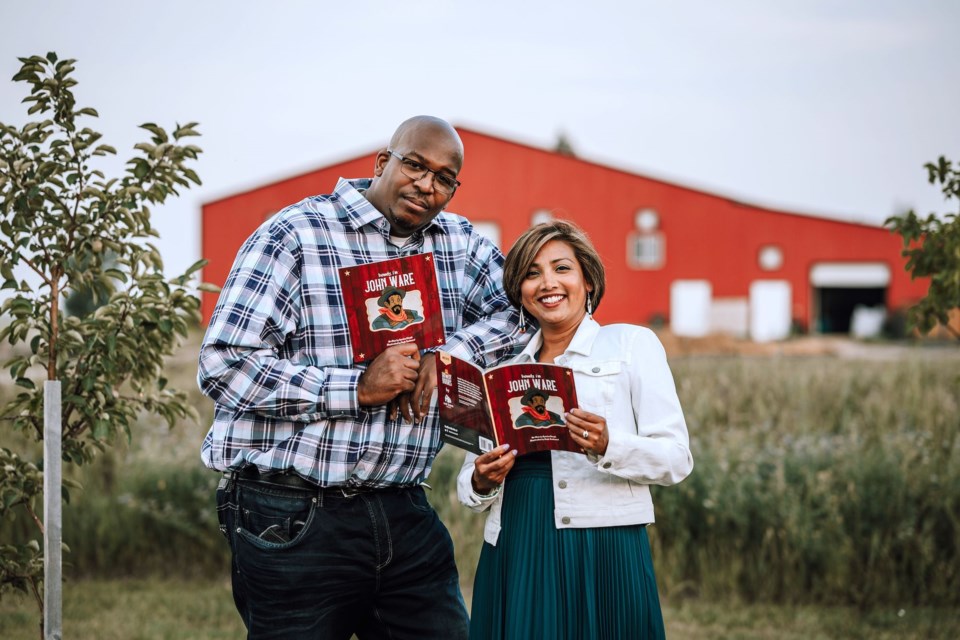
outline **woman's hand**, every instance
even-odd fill
[[[609,441],[609,434],[605,418],[580,409],[576,407],[566,414],[567,424],[570,435],[576,443],[588,453],[594,453],[601,456],[605,454]]]
[[[479,456],[474,463],[474,470],[471,480],[474,491],[480,495],[489,494],[502,484],[508,472],[512,469],[517,455],[516,451],[510,451],[510,444],[505,444]]]

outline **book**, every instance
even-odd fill
[[[354,362],[363,362],[373,359],[388,347],[413,342],[421,349],[440,346],[446,342],[435,266],[432,252],[345,267],[338,269],[343,302],[349,326]]]
[[[501,365],[485,370],[468,361],[456,357],[439,349],[436,353],[438,381],[438,399],[441,440],[479,455],[507,442],[521,455],[537,451],[564,450],[582,453],[580,447],[570,438],[564,417],[567,412],[578,405],[572,369],[558,365],[541,363],[517,363]]]

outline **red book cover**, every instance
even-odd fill
[[[343,301],[348,321],[355,362],[370,361],[390,346],[414,342],[421,349],[443,345],[446,340],[444,330],[436,272],[432,253],[426,253],[340,268],[339,273]]]
[[[441,426],[441,438],[446,442],[479,454],[507,442],[521,455],[537,451],[552,450],[583,451],[570,439],[563,415],[578,405],[572,369],[558,365],[539,363],[522,363],[501,365],[484,371],[475,365],[439,350],[436,354],[438,377],[439,414]]]

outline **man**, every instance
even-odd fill
[[[371,324],[372,330],[398,330],[423,321],[423,319],[415,309],[403,309],[403,301],[406,295],[406,290],[395,287],[388,287],[379,295],[378,302],[380,314]]]
[[[266,221],[243,245],[221,294],[201,349],[198,378],[202,391],[215,401],[214,422],[202,445],[201,456],[206,466],[225,473],[217,494],[219,519],[232,551],[234,600],[252,638],[429,638],[466,638],[467,624],[450,537],[420,488],[440,447],[436,411],[429,406],[437,382],[433,357],[421,357],[413,343],[390,347],[366,365],[353,365],[347,316],[340,297],[337,268],[433,251],[447,339],[445,349],[488,367],[509,355],[519,341],[518,314],[510,306],[501,286],[502,254],[458,215],[441,213],[456,193],[464,147],[454,129],[443,120],[420,115],[401,124],[387,147],[376,154],[373,179],[339,180],[332,194],[307,198]]]
[[[547,392],[534,387],[529,387],[521,398],[522,412],[516,419],[514,423],[516,427],[545,427],[556,426],[565,424],[561,416],[546,409],[546,403],[549,396]]]

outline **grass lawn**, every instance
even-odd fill
[[[64,588],[63,637],[73,639],[130,640],[238,639],[246,637],[243,625],[234,607],[229,580],[210,582],[136,579],[120,581],[89,581],[67,582]],[[0,605],[0,638],[23,640],[39,639],[39,616],[37,606],[32,599],[5,596]]]
[[[228,581],[189,581],[157,580],[97,581],[67,582],[64,594],[64,638],[115,640],[166,640],[243,638],[246,634],[234,608]],[[677,604],[665,603],[664,610],[668,637],[673,640],[694,639],[822,639],[843,638],[898,639],[903,638],[952,640],[960,636],[960,613],[954,611],[910,608],[903,610],[886,609],[863,613],[851,608],[802,606],[739,605],[688,600]],[[8,595],[0,603],[0,638],[15,640],[39,638],[39,615],[33,600]]]

